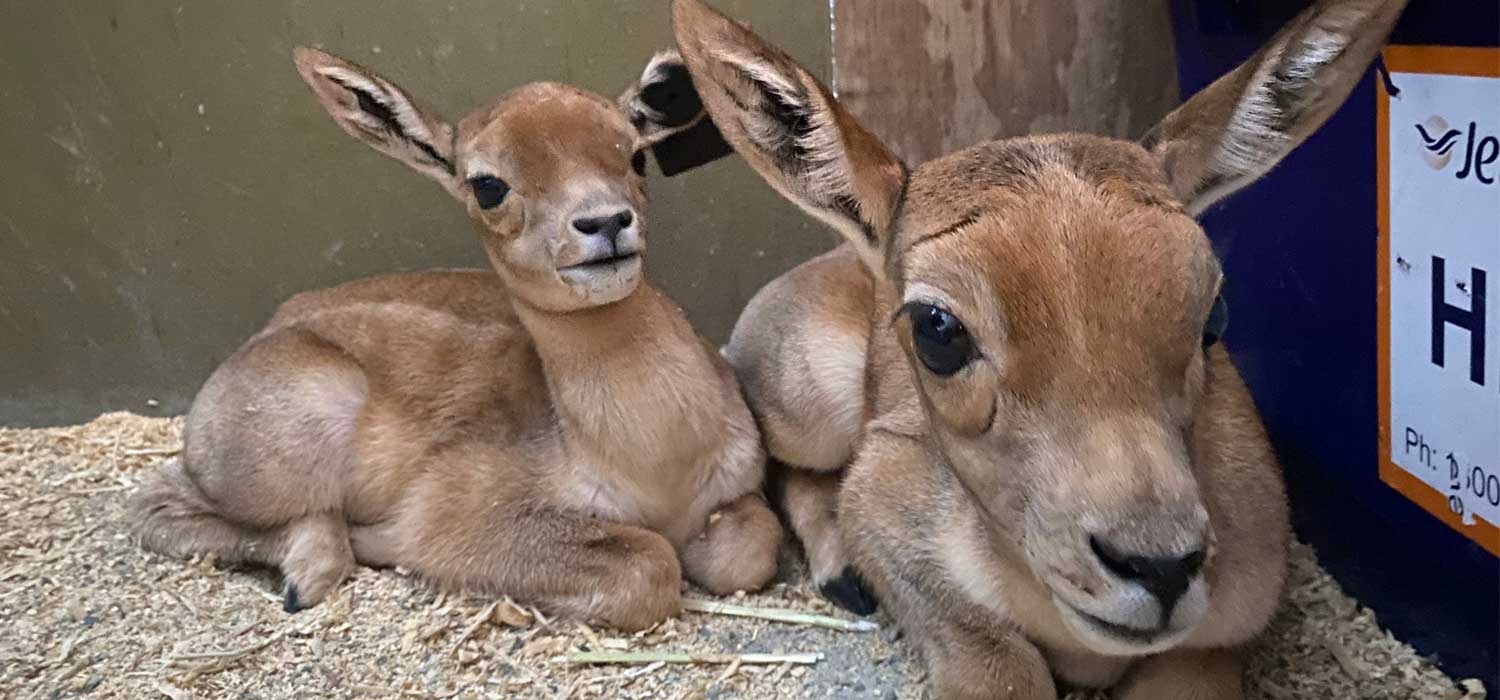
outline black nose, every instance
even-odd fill
[[[605,235],[613,243],[621,231],[629,227],[633,223],[634,215],[629,209],[618,212],[612,215],[580,218],[573,220],[572,225],[574,229],[586,235]]]
[[[1136,582],[1159,599],[1162,607],[1161,624],[1166,625],[1175,605],[1189,587],[1193,578],[1200,572],[1206,556],[1200,548],[1180,557],[1153,557],[1132,555],[1096,537],[1090,537],[1090,544],[1093,552],[1108,570],[1123,579]]]

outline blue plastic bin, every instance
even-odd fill
[[[1384,303],[1381,267],[1388,264],[1381,240],[1377,100],[1385,89],[1380,71],[1373,68],[1341,111],[1271,174],[1205,215],[1203,223],[1225,265],[1232,320],[1225,342],[1251,388],[1286,470],[1298,535],[1318,549],[1322,563],[1398,637],[1435,658],[1451,676],[1481,678],[1492,692],[1500,691],[1500,563],[1486,547],[1443,521],[1459,516],[1424,508],[1382,479],[1381,345]],[[1174,27],[1183,95],[1189,96],[1243,61],[1308,3],[1304,1],[1173,0]],[[1413,0],[1390,40],[1391,45],[1500,47],[1500,3],[1493,0]],[[1462,286],[1444,298],[1455,315],[1486,292]],[[1435,148],[1452,152],[1445,172],[1456,175],[1467,146],[1442,143]],[[1445,426],[1446,430],[1491,431],[1464,435],[1486,439],[1500,431],[1500,424]],[[1484,278],[1491,307],[1500,305],[1500,268]],[[1500,103],[1476,119],[1492,133],[1500,133]],[[1463,332],[1451,329],[1445,336],[1451,359],[1467,340]],[[1488,367],[1485,389],[1500,397],[1500,368]],[[1419,452],[1428,445],[1407,443],[1403,433],[1397,450]],[[1488,343],[1500,345],[1500,327],[1486,329]],[[1433,470],[1447,469],[1437,451]],[[1463,371],[1459,361],[1449,359],[1450,370]],[[1456,141],[1471,138],[1460,128]],[[1500,182],[1491,191],[1500,199]],[[1500,241],[1500,220],[1493,232]]]

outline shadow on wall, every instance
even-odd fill
[[[432,184],[353,141],[328,121],[294,71],[290,50],[300,43],[323,47],[369,65],[412,89],[440,113],[453,119],[514,85],[544,79],[572,83],[613,97],[635,77],[652,52],[671,43],[667,3],[411,2],[300,2],[145,4],[110,0],[88,4],[10,3],[0,26],[0,156],[7,171],[0,188],[0,425],[37,425],[79,421],[106,410],[128,409],[147,414],[182,413],[206,375],[293,293],[380,272],[442,266],[487,266],[461,209]],[[723,341],[745,301],[769,278],[832,244],[830,234],[778,198],[734,158],[676,177],[651,181],[649,271],[709,337]],[[825,73],[830,63],[827,5],[720,0],[720,4]]]

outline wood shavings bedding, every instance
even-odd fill
[[[443,596],[399,572],[361,569],[328,603],[293,616],[282,612],[274,572],[223,569],[206,560],[176,561],[142,551],[130,539],[124,517],[125,500],[145,469],[179,451],[181,422],[111,412],[86,425],[38,430],[0,430],[0,501],[6,504],[0,543],[0,698],[293,698],[624,698],[784,700],[790,698],[927,698],[921,665],[888,622],[877,632],[842,631],[825,620],[790,615],[794,623],[692,610],[645,633],[625,634],[547,618],[512,601],[481,596]],[[1285,608],[1256,651],[1247,674],[1248,697],[1275,700],[1318,698],[1483,700],[1486,690],[1475,682],[1459,685],[1378,626],[1372,613],[1348,597],[1317,564],[1310,547],[1295,546]],[[790,547],[783,559],[783,580],[765,592],[720,602],[848,619],[816,595]],[[604,666],[573,663],[586,652],[640,663]]]

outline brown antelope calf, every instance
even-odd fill
[[[631,630],[677,613],[682,574],[716,594],[761,587],[774,575],[782,529],[759,493],[765,460],[758,432],[729,367],[666,296],[643,280],[645,149],[672,135],[656,118],[684,103],[652,104],[647,92],[693,94],[687,74],[653,64],[620,105],[574,87],[544,82],[516,88],[452,126],[419,106],[392,82],[318,50],[298,49],[295,64],[324,108],[347,133],[441,184],[469,212],[494,271],[432,271],[381,276],[296,296],[209,378],[187,417],[184,454],[148,481],[136,499],[137,530],[148,548],[172,554],[213,553],[221,560],[280,567],[289,611],[321,602],[356,565],[404,566],[443,585],[509,594],[557,612]]]
[[[728,141],[777,191],[838,230],[848,243],[774,281],[748,306],[727,349],[774,456],[804,469],[788,483],[787,506],[820,581],[862,604],[852,573],[841,580],[846,554],[923,653],[941,698],[1056,698],[1058,684],[1114,688],[1117,698],[1152,700],[1241,697],[1241,646],[1262,630],[1279,602],[1289,529],[1282,479],[1251,399],[1218,339],[1224,322],[1219,262],[1193,216],[1266,172],[1333,113],[1363,74],[1403,6],[1404,0],[1327,0],[1306,11],[1254,57],[1173,112],[1140,143],[1067,133],[990,142],[908,169],[803,68],[749,31],[695,0],[675,0],[677,45],[711,117]],[[834,505],[837,469],[850,464]]]

